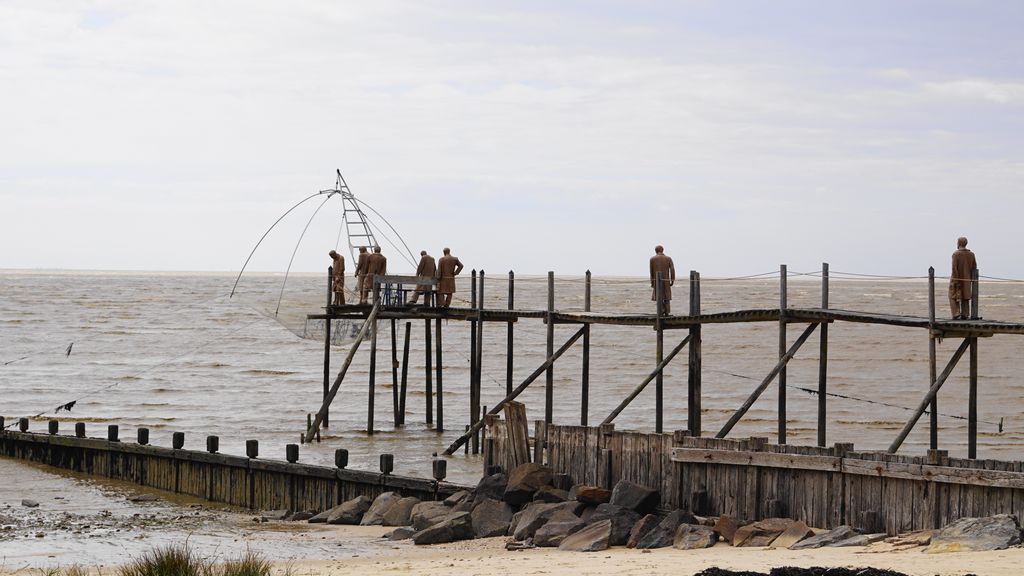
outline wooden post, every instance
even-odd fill
[[[690,341],[691,336],[687,335],[669,354],[667,357],[660,361],[657,367],[622,401],[602,423],[602,425],[610,424],[632,400],[636,398],[643,390],[674,358]]]
[[[368,394],[368,407],[367,434],[371,436],[374,432],[374,411],[375,389],[376,360],[378,332],[376,319],[375,318],[371,327],[371,340]],[[373,291],[372,296],[376,307],[380,301],[379,285],[374,277],[373,284]]]
[[[471,427],[477,422],[479,410],[479,399],[477,395],[478,390],[477,383],[477,349],[478,343],[477,339],[478,335],[477,326],[478,321],[474,316],[470,316],[470,327],[471,331],[470,338],[470,359],[469,402],[469,426]],[[477,272],[474,268],[471,273],[471,297],[470,308],[475,311],[477,308],[477,298],[478,294],[477,289],[478,284],[477,279]],[[474,436],[470,445],[468,448],[472,448],[474,454],[476,454],[478,449],[476,440],[476,436]]]
[[[554,322],[553,318],[554,306],[554,271],[548,271],[548,288],[546,325],[546,355],[549,359],[553,354],[554,348]],[[545,424],[551,424],[553,420],[553,362],[546,371],[545,406]]]
[[[324,364],[323,391],[323,399],[326,399],[330,386],[330,361],[331,327],[330,308],[332,304],[333,288],[333,266],[328,266],[328,282],[326,312],[328,317],[325,319]],[[329,413],[325,413],[323,423],[325,427],[329,426]]]
[[[433,423],[433,392],[431,358],[432,358],[431,327],[431,320],[427,318],[424,322],[425,362],[425,410],[426,422],[428,425]],[[437,346],[440,347],[440,339],[439,336]],[[438,382],[438,389],[442,385]],[[438,326],[440,326],[440,320],[438,320]],[[440,368],[438,377],[440,380]]]
[[[828,322],[822,322],[819,329],[820,343],[819,353],[818,388],[818,411],[817,446],[826,447],[827,427],[827,373],[828,351]],[[823,310],[827,310],[829,306],[829,263],[822,263],[821,305]]]
[[[581,387],[581,426],[588,426],[589,399],[590,346],[590,333],[591,325],[588,323],[584,325],[585,330],[583,337]],[[584,312],[591,312],[591,271],[587,270],[585,276]]]
[[[511,393],[513,386],[514,352],[514,322],[510,321],[507,324],[507,338],[506,342],[507,346],[506,355],[506,394]],[[508,274],[508,310],[514,310],[514,272],[510,270]]]
[[[443,378],[442,327],[441,320],[437,319],[435,323],[435,341],[437,394],[436,398],[437,406],[437,419],[435,429],[438,433],[444,430],[443,401]]]
[[[936,313],[935,290],[935,272],[934,267],[929,267],[928,276],[929,293],[928,297],[929,315],[929,389],[934,385],[937,377],[937,344],[935,330]],[[929,428],[930,444],[930,450],[938,450],[938,417],[937,394],[930,403],[930,424]]]
[[[407,386],[409,357],[410,347],[410,340],[411,322],[406,322],[405,325],[401,377],[399,407],[399,415],[400,425],[404,426],[406,413]]]
[[[477,335],[476,339],[475,382],[476,390],[475,394],[476,402],[473,424],[480,419],[482,395],[482,387],[483,331],[484,321],[483,317],[485,288],[485,271],[481,269],[478,276],[478,288],[479,292],[476,299],[477,305]],[[480,447],[480,441],[478,436],[474,436],[472,451],[474,455],[479,453]],[[486,413],[486,407],[482,410]]]
[[[787,290],[787,267],[784,263],[780,268],[780,309],[779,332],[779,359],[785,355],[787,347],[786,326]],[[784,364],[778,374],[779,391],[778,396],[778,444],[786,444],[786,409],[787,405],[786,400],[787,372]]]
[[[655,281],[656,317],[655,321],[656,341],[656,367],[662,364],[664,348],[664,334],[662,324],[664,313],[664,297],[663,276],[662,272],[657,272]],[[656,376],[655,383],[655,433],[661,434],[663,430],[663,389],[664,379],[663,370],[659,369]]]
[[[978,422],[977,413],[978,379],[978,338],[973,336],[970,339],[969,360],[969,395],[968,418],[968,459],[977,459],[977,426]],[[971,319],[979,319],[979,272],[976,267],[972,272]]]
[[[401,426],[399,387],[399,379],[398,372],[399,366],[397,344],[397,319],[390,319],[391,339],[392,373],[392,392],[393,402],[394,424],[395,428]]]
[[[701,436],[702,421],[702,327],[699,323],[689,329],[688,388],[688,431],[691,436],[697,437]],[[690,315],[696,317],[701,314],[700,275],[698,271],[690,271]]]
[[[889,453],[895,453],[899,448],[906,437],[916,424],[920,417],[934,398],[938,391],[952,372],[955,367],[969,346],[970,342],[970,338],[965,338],[945,368],[936,380],[927,393],[915,412],[908,421],[897,437],[890,446],[888,450]]]

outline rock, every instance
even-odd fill
[[[654,514],[648,514],[636,522],[631,529],[626,544],[627,548],[636,548],[638,541],[661,522],[661,518]]]
[[[151,502],[159,500],[155,495],[146,493],[147,494],[141,494],[135,495],[128,497],[128,501],[137,503],[146,502]]]
[[[561,550],[583,552],[601,551],[609,548],[612,534],[612,523],[610,519],[606,519],[589,525],[574,533],[564,538],[558,548]]]
[[[474,492],[474,496],[473,501],[478,502],[487,499],[502,500],[508,483],[508,476],[502,472],[483,477],[479,482]]]
[[[333,509],[329,515],[326,523],[333,525],[359,525],[367,510],[371,507],[372,501],[369,497],[363,495],[347,501]]]
[[[406,497],[394,502],[388,509],[382,519],[382,525],[387,526],[407,526],[411,525],[411,512],[414,506],[420,503],[420,499],[413,497]]]
[[[509,474],[507,485],[503,493],[503,500],[515,507],[530,502],[534,494],[539,488],[550,484],[552,479],[552,472],[551,468],[534,463],[526,463],[517,467]]]
[[[962,518],[942,528],[932,537],[929,547],[925,549],[925,553],[938,553],[960,551],[1000,550],[1021,543],[1021,529],[1016,516],[1004,514],[981,518]]]
[[[410,520],[411,524],[417,531],[425,529],[442,521],[452,512],[452,508],[448,507],[444,502],[424,501],[415,505],[410,512]]]
[[[409,527],[399,527],[383,536],[390,541],[397,541],[409,539],[417,532],[414,528]]]
[[[626,508],[633,510],[639,514],[644,515],[653,512],[660,501],[660,496],[658,491],[629,481],[622,480],[617,483],[614,488],[611,495],[610,504]]]
[[[287,521],[306,521],[312,519],[316,514],[311,511],[300,511],[294,513],[287,517]]]
[[[513,536],[514,532],[518,525],[519,521],[522,517],[526,509],[523,509],[513,514],[513,515],[510,521],[510,525],[507,534],[509,536]]]
[[[466,490],[460,490],[447,497],[443,502],[446,506],[453,507],[467,501],[472,501],[473,497],[472,493]]]
[[[668,547],[673,545],[676,533],[679,526],[684,523],[693,523],[693,516],[687,512],[677,509],[662,519],[660,523],[637,541],[636,549],[652,549]]]
[[[535,531],[552,519],[556,514],[564,511],[575,517],[579,504],[575,502],[566,502],[564,503],[532,503],[523,510],[513,532],[514,538],[521,541],[533,537]],[[562,519],[569,519],[563,515]]]
[[[415,544],[420,545],[446,543],[469,539],[473,537],[472,521],[469,512],[460,512],[452,514],[443,521],[424,530],[416,532],[412,537]]]
[[[313,516],[306,521],[309,523],[326,523],[331,513],[335,510],[341,506],[337,506],[321,512]]]
[[[743,526],[737,529],[734,535],[732,545],[740,547],[756,547],[769,546],[775,539],[789,528],[796,521],[785,518],[770,518]]]
[[[531,549],[536,548],[532,542],[532,541],[523,542],[507,541],[504,548],[508,551],[517,551]]]
[[[770,544],[772,548],[789,548],[795,544],[806,538],[814,535],[814,532],[803,521],[797,521],[792,524]]]
[[[284,520],[290,515],[290,511],[285,509],[280,510],[275,510],[265,511],[261,512],[260,517],[264,521],[269,521],[273,520],[277,521]]]
[[[369,508],[363,515],[360,525],[382,525],[384,516],[393,504],[401,500],[401,496],[394,492],[385,492],[378,496],[373,501]]]
[[[21,501],[21,505],[25,507],[32,508],[36,508],[40,506],[39,502],[29,499],[24,499]]]
[[[686,550],[706,548],[714,546],[717,542],[719,535],[711,528],[703,525],[687,524],[681,524],[678,527],[673,540],[673,547],[677,549]]]
[[[570,499],[567,491],[558,489],[552,486],[541,486],[534,495],[533,501],[538,502],[544,502],[553,503],[564,502]]]
[[[595,486],[579,484],[572,487],[569,493],[569,499],[591,504],[596,504],[609,503],[611,499],[611,491],[607,489]]]
[[[789,547],[792,550],[813,549],[818,548],[856,536],[857,532],[849,525],[843,525],[824,533],[815,535],[805,539]]]
[[[640,519],[640,515],[631,509],[609,503],[599,505],[591,516],[587,521],[588,525],[599,523],[605,520],[609,520],[611,524],[611,530],[610,534],[609,545],[614,546],[620,546],[625,544],[628,540],[629,534],[634,524]]]
[[[884,533],[877,533],[873,534],[861,534],[827,545],[830,547],[845,547],[866,546],[873,543],[882,541],[888,536]]]
[[[735,533],[739,526],[735,518],[723,514],[715,523],[713,527],[714,531],[720,535],[723,539],[732,545]]]
[[[513,515],[513,509],[507,503],[488,498],[477,505],[471,513],[471,521],[475,538],[484,538],[505,535],[509,529],[510,521]]]
[[[898,535],[884,540],[896,547],[907,547],[926,546],[930,544],[933,537],[939,530],[929,529]]]
[[[556,521],[554,518],[536,531],[533,540],[536,547],[558,547],[565,538],[577,532],[587,525],[581,519],[574,516],[572,519]]]

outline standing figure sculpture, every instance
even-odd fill
[[[359,254],[355,271],[357,288],[359,292],[359,304],[367,304],[368,284],[366,281],[367,274],[366,273],[369,256],[366,247],[359,247]]]
[[[959,237],[957,243],[958,248],[952,255],[952,267],[950,279],[949,296],[952,319],[966,319],[970,316],[973,291],[973,275],[977,265],[974,253],[966,247],[968,242],[967,237]]]
[[[652,288],[652,295],[651,299],[657,303],[657,291],[656,282],[658,273],[661,272],[662,282],[661,290],[663,311],[666,314],[670,313],[670,302],[672,298],[671,287],[674,283],[675,277],[675,271],[674,264],[671,258],[663,253],[665,249],[660,245],[655,247],[655,256],[651,257],[650,262],[650,280]]]
[[[365,290],[372,290],[375,275],[387,275],[387,258],[381,253],[381,249],[378,245],[373,248],[373,253],[368,256],[366,270]]]
[[[332,288],[334,295],[333,305],[337,306],[345,304],[344,284],[345,258],[334,250],[330,250],[329,255],[333,259],[332,270]]]
[[[426,250],[422,250],[420,260],[416,272],[416,277],[427,278],[435,278],[437,271],[437,266],[434,258],[428,254]],[[417,304],[419,296],[422,293],[431,291],[431,285],[418,285],[415,290],[409,303],[411,305]],[[425,305],[429,306],[430,302],[429,294],[425,299]]]
[[[439,278],[437,307],[449,307],[451,302],[453,293],[456,291],[456,285],[455,278],[462,270],[464,266],[458,258],[450,255],[450,248],[443,248],[443,254],[438,263],[437,277]]]

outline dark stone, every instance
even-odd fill
[[[617,506],[628,508],[637,512],[638,514],[643,515],[653,512],[660,501],[660,496],[658,491],[629,481],[622,480],[617,483],[612,492],[610,503]]]
[[[566,491],[569,491],[573,485],[572,479],[571,475],[563,473],[554,473],[552,479],[552,484],[555,488]]]
[[[565,520],[557,520],[554,518],[536,531],[533,540],[534,544],[538,547],[558,547],[564,539],[585,527],[587,525],[579,518],[574,516],[573,518]]]
[[[477,485],[474,491],[474,500],[481,501],[485,499],[502,500],[508,483],[508,478],[506,474],[502,473],[498,473],[482,478]],[[453,505],[458,502],[453,502]]]
[[[814,532],[809,528],[805,522],[797,521],[792,524],[772,542],[771,547],[776,548],[789,548],[799,542],[806,538],[813,536]]]
[[[390,541],[397,541],[409,539],[417,532],[414,528],[408,527],[399,527],[383,536]]]
[[[406,497],[397,501],[389,507],[382,520],[382,525],[387,526],[407,526],[411,525],[411,512],[414,506],[420,503],[420,499],[413,497]]]
[[[391,506],[401,500],[401,496],[394,492],[385,492],[378,496],[373,501],[369,508],[363,515],[360,525],[382,525],[384,517]]]
[[[587,504],[580,513],[580,517],[586,522],[589,523],[589,521],[592,516],[597,509],[598,505]]]
[[[788,530],[796,521],[786,518],[770,518],[743,526],[737,529],[734,535],[732,545],[739,547],[757,547],[768,546],[779,536]]]
[[[587,521],[588,525],[599,523],[605,520],[610,520],[611,530],[609,544],[612,546],[618,546],[625,545],[628,540],[629,534],[633,526],[642,517],[632,509],[608,503],[610,504],[600,504]]]
[[[823,547],[852,537],[857,535],[857,532],[851,527],[847,525],[842,525],[828,532],[813,536],[805,539],[791,546],[790,550],[813,549]]]
[[[538,502],[547,502],[551,503],[564,502],[569,499],[568,494],[565,490],[561,490],[552,486],[541,486],[534,495],[533,501]]]
[[[560,550],[583,552],[601,551],[609,548],[612,532],[612,521],[607,519],[589,525],[574,533],[564,538],[559,547]]]
[[[29,499],[24,499],[21,501],[21,505],[25,507],[32,508],[36,508],[40,506],[39,502]]]
[[[582,485],[576,485],[569,491],[569,499],[575,500],[586,503],[599,504],[610,502],[612,494],[610,490],[596,486]]]
[[[460,512],[452,514],[443,521],[424,530],[416,532],[412,537],[415,544],[420,545],[446,543],[469,539],[473,537],[472,521],[469,512]]]
[[[535,502],[526,507],[519,518],[513,533],[514,538],[521,541],[532,537],[536,530],[548,522],[556,514],[564,511],[576,516],[579,504],[574,502],[556,503],[539,503]]]
[[[316,514],[311,511],[299,511],[290,515],[287,519],[289,521],[307,521],[313,518]]]
[[[291,512],[285,509],[277,510],[263,511],[260,515],[261,521],[280,520],[285,520],[289,516]]]
[[[425,529],[442,521],[452,512],[451,508],[447,506],[442,502],[428,501],[417,503],[412,509],[410,515],[410,520],[411,524],[417,531]]]
[[[719,535],[711,528],[705,526],[690,524],[681,524],[677,529],[672,544],[674,548],[685,550],[708,548],[713,546],[717,543]]]
[[[629,548],[635,548],[639,540],[654,528],[661,522],[661,518],[654,514],[648,514],[636,522],[631,529],[626,545]]]
[[[641,549],[652,549],[668,547],[673,545],[676,532],[679,526],[685,523],[690,524],[694,522],[693,516],[687,512],[677,509],[672,512],[662,519],[661,522],[644,536],[638,540],[636,548]]]
[[[735,518],[725,515],[721,515],[713,527],[714,531],[720,535],[723,539],[732,545],[735,533],[739,526]]]
[[[453,507],[466,501],[471,501],[473,498],[473,494],[466,490],[460,490],[447,497],[443,502],[446,506]],[[501,495],[495,499],[500,499]]]
[[[486,499],[478,504],[471,513],[471,521],[475,538],[484,538],[505,535],[509,529],[510,522],[513,515],[513,509],[507,503],[492,499]]]
[[[829,545],[829,547],[853,547],[866,546],[873,543],[882,541],[887,537],[887,533],[877,533],[873,534],[860,534]]]
[[[550,484],[553,476],[551,468],[534,463],[526,463],[517,467],[509,474],[508,482],[503,494],[503,500],[514,506],[519,506],[531,501],[534,494],[539,488]]]
[[[372,501],[368,496],[362,495],[348,501],[332,509],[326,522],[327,524],[336,525],[342,524],[347,525],[358,525],[366,513],[372,505]]]
[[[323,511],[313,516],[306,521],[309,523],[326,523],[329,517],[331,512],[339,507],[335,507],[330,509]]]
[[[963,518],[952,523],[943,528],[932,537],[930,546],[925,550],[926,553],[936,553],[958,551],[1000,550],[1021,543],[1021,529],[1016,516],[1006,514],[980,518]]]

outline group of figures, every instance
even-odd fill
[[[443,251],[443,256],[437,261],[424,250],[420,252],[421,256],[416,273],[417,278],[437,278],[437,307],[449,307],[453,294],[456,290],[455,276],[459,275],[464,267],[461,261],[450,253],[450,249],[446,247]],[[387,275],[387,259],[381,252],[381,248],[377,245],[370,254],[366,247],[359,247],[359,255],[355,271],[356,286],[359,296],[359,304],[367,304],[369,294],[372,289],[374,275]],[[345,305],[345,258],[335,250],[331,250],[328,255],[332,258],[334,305]],[[408,304],[416,305],[421,294],[434,292],[433,287],[425,284],[417,286]]]
[[[951,312],[953,319],[967,319],[970,313],[973,290],[973,277],[977,264],[974,253],[967,248],[967,237],[960,237],[957,241],[957,249],[953,254],[949,290]],[[449,307],[456,288],[455,278],[463,269],[463,263],[450,253],[450,249],[445,247],[441,258],[437,261],[424,250],[420,252],[421,257],[416,272],[416,277],[437,279],[437,307]],[[669,315],[676,272],[672,258],[665,254],[663,246],[657,245],[649,266],[652,301],[658,302],[657,278],[661,278],[661,313]],[[355,272],[360,304],[367,304],[367,298],[375,275],[385,275],[387,271],[387,259],[381,252],[381,248],[377,245],[370,254],[365,247],[359,247],[359,257]],[[333,261],[333,285],[335,306],[345,304],[344,284],[345,258],[333,249],[329,254]],[[418,285],[409,301],[409,305],[417,305],[421,294],[433,292],[431,285]]]

